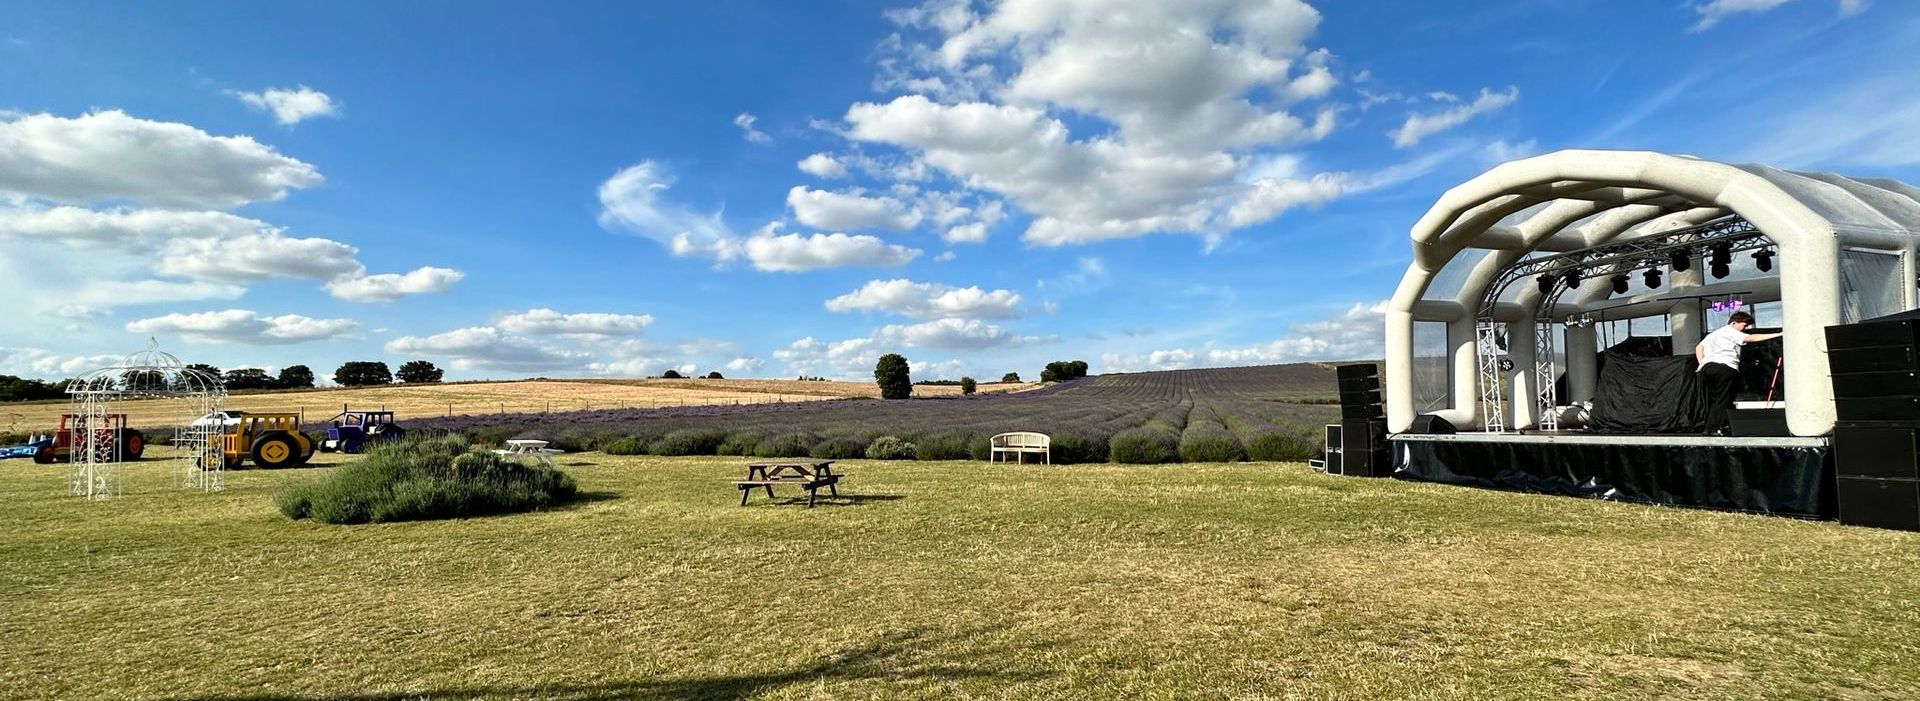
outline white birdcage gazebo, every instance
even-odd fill
[[[223,488],[223,423],[205,418],[220,410],[227,394],[220,376],[186,366],[176,356],[159,350],[154,340],[145,350],[127,356],[115,365],[93,371],[71,381],[67,390],[73,402],[69,424],[71,445],[68,487],[71,494],[93,500],[108,499],[121,493],[119,466],[139,455],[128,455],[128,434],[133,430],[120,403],[142,399],[158,405],[157,410],[144,406],[146,416],[161,415],[149,423],[172,428],[172,459],[180,462],[183,487],[212,492]]]

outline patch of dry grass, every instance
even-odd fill
[[[276,486],[321,470],[231,472],[224,494],[177,492],[162,464],[136,466],[123,499],[92,505],[62,496],[60,471],[0,462],[0,698],[576,699],[801,698],[1916,698],[1920,688],[1920,537],[1830,524],[1333,477],[1282,464],[1046,468],[954,463],[846,462],[848,500],[810,510],[792,505],[735,506],[738,458],[615,458],[584,453],[560,461],[594,499],[556,511],[472,520],[342,527],[284,521],[269,500]]]

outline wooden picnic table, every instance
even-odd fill
[[[741,506],[745,506],[754,488],[763,488],[770,499],[775,497],[772,487],[777,484],[798,486],[807,490],[809,508],[814,505],[819,487],[826,487],[832,496],[837,497],[837,483],[843,475],[832,470],[833,460],[789,460],[754,462],[748,464],[746,478],[733,482],[741,493]]]

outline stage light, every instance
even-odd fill
[[[1715,262],[1710,266],[1710,275],[1715,279],[1722,279],[1726,277],[1730,274],[1730,269],[1727,264]]]
[[[1562,275],[1562,279],[1569,289],[1577,289],[1581,278],[1581,271],[1576,268],[1565,271]]]
[[[1644,274],[1643,280],[1647,288],[1652,289],[1656,289],[1660,287],[1662,283],[1662,274],[1660,270],[1656,268],[1647,270]]]
[[[1731,261],[1731,244],[1723,242],[1713,244],[1710,248],[1710,263],[1717,268],[1730,265]]]
[[[1629,288],[1630,279],[1627,274],[1614,275],[1611,279],[1612,289],[1615,294],[1625,294]]]
[[[1550,274],[1543,274],[1537,277],[1538,289],[1543,296],[1551,293],[1556,278]]]
[[[1762,249],[1753,254],[1756,267],[1761,273],[1770,272],[1773,267],[1773,263],[1772,259],[1775,254],[1769,249]]]
[[[1691,259],[1691,252],[1686,250],[1680,250],[1670,254],[1669,261],[1672,268],[1675,272],[1684,272],[1690,269]]]

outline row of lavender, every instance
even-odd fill
[[[1053,460],[1060,463],[1103,462],[1145,463],[1256,460],[1302,460],[1318,450],[1319,426],[1336,420],[1333,372],[1324,365],[1290,365],[1105,375],[1015,394],[912,400],[840,400],[801,403],[465,416],[414,421],[408,424],[450,429],[483,443],[514,438],[542,438],[568,450],[600,450],[617,454],[694,455],[748,455],[765,457],[987,459],[989,436],[1007,431],[1036,431],[1053,436]]]

